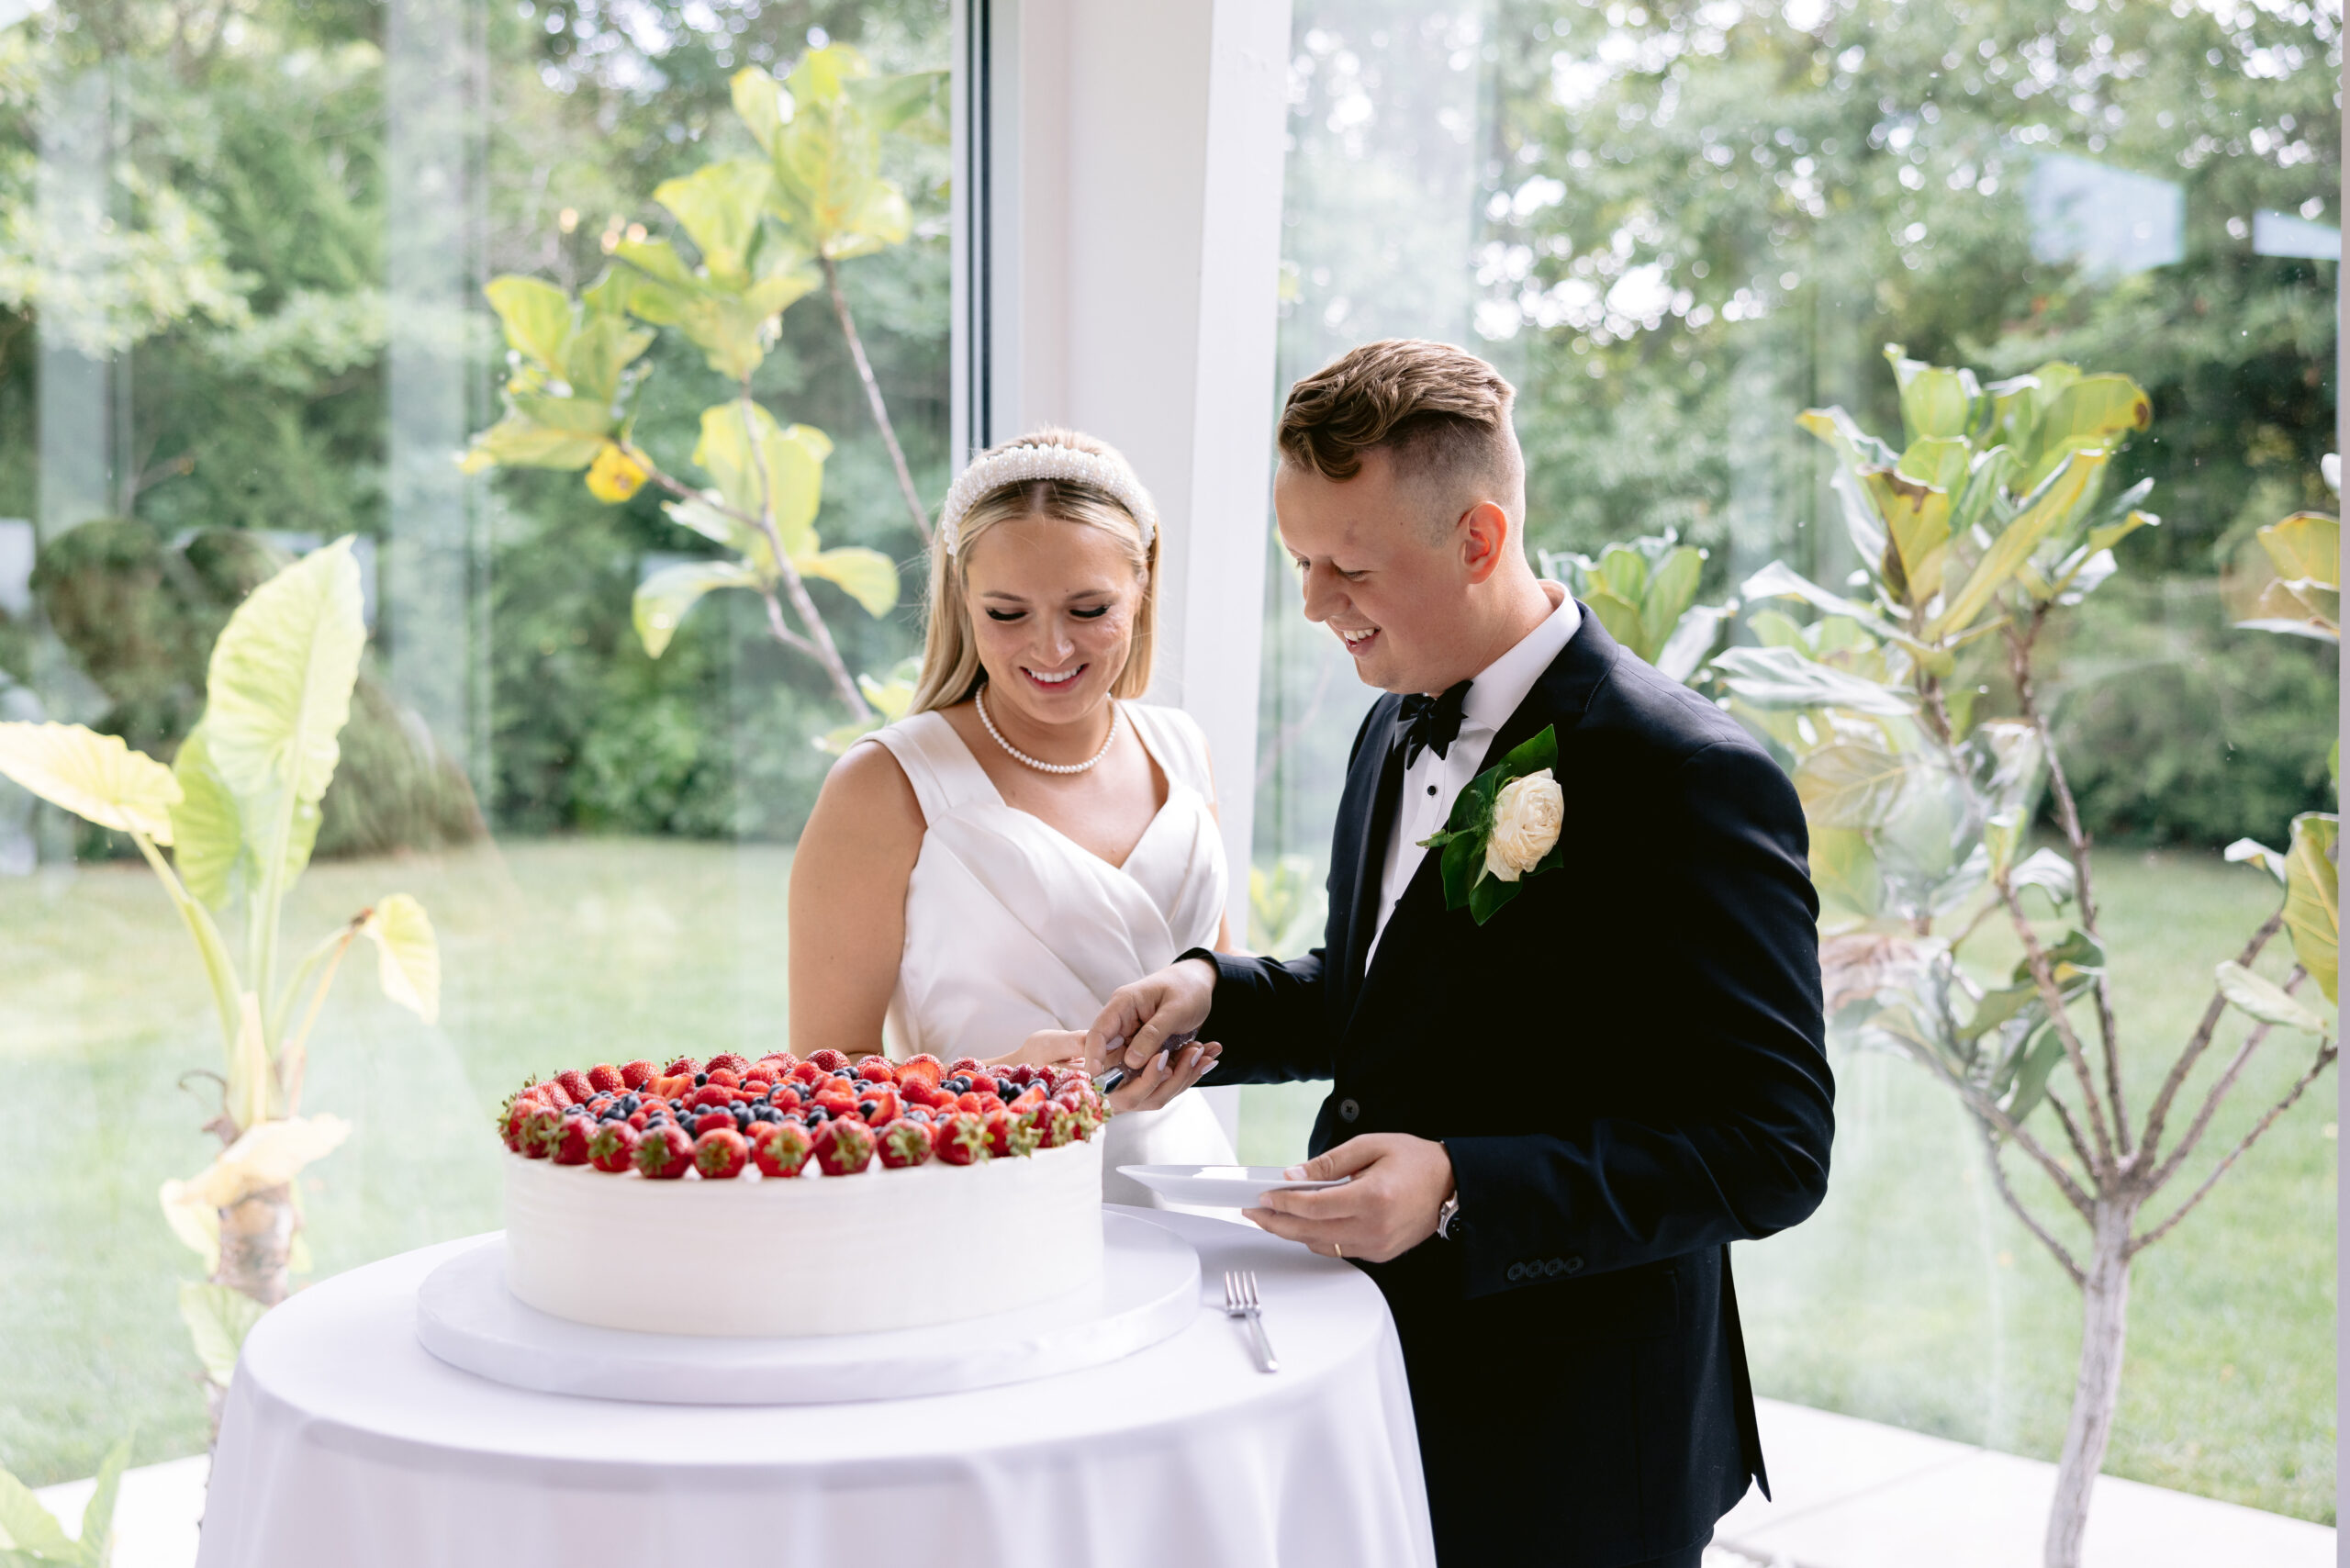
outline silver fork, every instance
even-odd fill
[[[1256,1278],[1253,1271],[1226,1271],[1224,1277],[1227,1316],[1245,1319],[1248,1325],[1261,1370],[1268,1373],[1279,1371],[1279,1363],[1263,1327]]]

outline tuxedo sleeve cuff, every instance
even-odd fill
[[[1586,1260],[1561,1245],[1565,1219],[1550,1202],[1528,1193],[1523,1173],[1538,1153],[1529,1146],[1542,1140],[1523,1136],[1446,1138],[1459,1206],[1449,1238],[1460,1249],[1462,1294],[1472,1298],[1583,1272]]]

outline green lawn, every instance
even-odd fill
[[[2056,1266],[1998,1202],[1966,1121],[1920,1068],[1887,1056],[1838,1058],[1838,1132],[1829,1198],[1810,1222],[1780,1237],[1735,1249],[1739,1297],[1760,1393],[2053,1461],[2063,1439],[2078,1342],[2077,1297]],[[2261,1140],[2178,1229],[2138,1260],[2122,1400],[2109,1472],[2329,1523],[2334,1518],[2335,1080],[2329,1074]],[[2278,901],[2269,879],[2210,857],[2114,851],[2098,857],[2101,912],[2118,979],[2126,1077],[2138,1114],[2210,994],[2212,965],[2233,955]],[[2194,1162],[2172,1186],[2182,1196],[2307,1066],[2311,1041],[2277,1033],[2255,1058]],[[1243,1159],[1282,1163],[1301,1153],[1321,1090],[1302,1085],[1244,1092]],[[2017,1181],[2042,1214],[2061,1208],[2051,1189]],[[2017,949],[1985,942],[1981,958],[2008,965]],[[2232,1023],[2211,1056],[2223,1059],[2244,1033]],[[2034,1128],[2051,1141],[2062,1137],[2043,1113]]]
[[[583,1060],[782,1039],[785,1027],[784,851],[666,842],[596,840],[520,843],[442,857],[319,866],[303,883],[289,930],[298,939],[388,890],[416,892],[441,927],[447,980],[442,1024],[431,1030],[377,998],[364,965],[352,965],[321,1025],[307,1105],[352,1119],[353,1138],[305,1178],[311,1240],[320,1272],[499,1223],[488,1109],[524,1073]],[[90,1473],[109,1437],[136,1421],[142,1462],[197,1450],[205,1434],[195,1364],[172,1309],[173,1283],[198,1266],[165,1230],[153,1193],[208,1158],[201,1104],[173,1080],[219,1055],[191,953],[144,868],[122,865],[0,881],[0,1059],[17,1073],[25,1108],[12,1126],[12,1202],[0,1218],[0,1462],[37,1484]],[[1740,1288],[1758,1382],[1765,1394],[2049,1457],[2061,1436],[2077,1332],[2071,1288],[1996,1202],[1961,1121],[1918,1069],[1886,1058],[1839,1060],[1839,1137],[1830,1198],[1818,1217],[1787,1236],[1739,1249]],[[2334,1086],[2327,1079],[2140,1269],[2115,1473],[2320,1519],[2333,1519]],[[2207,857],[2111,854],[2099,862],[2134,1073],[2155,1075],[2207,992],[2209,971],[2275,903],[2265,878]],[[1317,1090],[1247,1090],[1243,1157],[1281,1162],[1301,1149]],[[2221,1139],[2296,1072],[2305,1041],[2277,1037],[2214,1133]]]

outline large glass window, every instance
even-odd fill
[[[2321,459],[2334,448],[2341,14],[2330,6],[2091,0],[1487,3],[1299,0],[1292,49],[1280,369],[1283,386],[1357,342],[1408,334],[1468,343],[1514,379],[1530,472],[1528,540],[1560,576],[1612,543],[1667,535],[1707,552],[1695,604],[1721,606],[1774,561],[1839,593],[1870,593],[1829,449],[1797,424],[1805,409],[1838,407],[1900,449],[1904,413],[1884,346],[1993,382],[2057,362],[2132,377],[2151,400],[2150,422],[2119,447],[2109,494],[2152,480],[2139,505],[2162,519],[2113,545],[2116,570],[2040,652],[2041,688],[2094,851],[2130,1081],[2141,1112],[2211,994],[2211,973],[2277,905],[2276,883],[2220,854],[2240,835],[2280,845],[2298,812],[2330,811],[2338,667],[2332,644],[2235,629],[2273,577],[2259,531],[2297,512],[2336,512]],[[1839,1039],[1836,1168],[1826,1208],[1795,1233],[1737,1251],[1741,1301],[1761,1393],[2053,1459],[2064,1431],[2081,1317],[2073,1286],[1995,1195],[1971,1122],[1919,1065]],[[2334,1139],[2330,1080],[2322,1080],[2140,1266],[2112,1472],[2314,1518],[2333,1519]],[[1318,941],[1329,828],[1348,746],[1369,700],[1332,639],[1297,616],[1293,578],[1275,553],[1269,575],[1256,830],[1256,942],[1287,954]],[[2310,1065],[2301,1036],[2255,1053],[2193,1169],[2196,1181]],[[1249,1158],[1293,1158],[1318,1092],[1249,1091]],[[1755,601],[1721,629],[1722,642],[1753,647],[1828,616],[1797,603]],[[2008,713],[2015,695],[1995,664],[1966,700]],[[1969,960],[1998,984],[2019,952],[1993,941]],[[2247,1036],[2231,1016],[2197,1085]],[[1646,1040],[1588,1040],[1574,1050],[1641,1050]],[[1429,1041],[1438,1053],[1514,1042]]]
[[[311,946],[373,908],[316,1020],[297,1114],[348,1126],[347,1137],[292,1175],[294,1282],[498,1223],[492,1111],[528,1073],[784,1040],[788,858],[842,727],[870,722],[918,639],[919,497],[935,500],[947,481],[948,266],[945,0],[399,0],[389,6],[290,1],[39,0],[0,7],[0,719],[80,723],[172,764],[206,709],[208,651],[248,590],[298,560],[334,589],[333,543],[349,535],[367,647],[262,1014],[274,1048],[303,1025],[274,1002]],[[205,1377],[183,1315],[207,1316],[204,1223],[174,1235],[157,1190],[204,1171],[247,1117],[197,951],[132,843],[0,781],[0,1060],[19,1095],[0,1240],[0,1464],[35,1485],[91,1473],[110,1441],[136,1426],[140,1463],[204,1449]],[[777,507],[805,601],[709,511],[677,513],[678,493],[746,482],[702,416],[744,399],[777,428]],[[391,893],[410,894],[438,936],[439,1006],[430,1024],[379,986],[373,935],[402,935]],[[259,989],[237,889],[249,868],[219,869],[218,922],[243,984]],[[833,182],[820,213],[773,152],[786,114]],[[333,605],[305,624],[331,642]]]

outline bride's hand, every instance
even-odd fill
[[[1220,1043],[1197,1042],[1163,1050],[1133,1073],[1106,1099],[1116,1113],[1160,1109],[1213,1070],[1221,1053]]]
[[[1047,1029],[1034,1032],[1014,1050],[983,1060],[990,1066],[1017,1064],[1053,1066],[1071,1062],[1083,1063],[1087,1036],[1085,1032]]]

